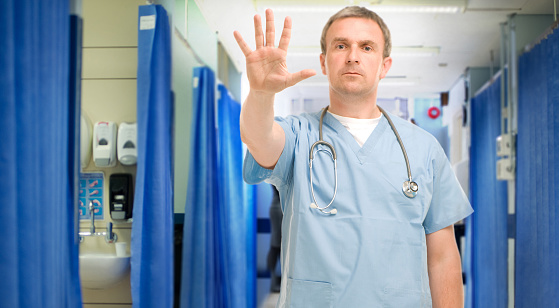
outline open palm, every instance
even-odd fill
[[[238,31],[233,32],[235,37],[246,58],[246,62],[247,76],[250,84],[251,90],[269,93],[277,93],[299,82],[316,74],[314,70],[308,69],[300,71],[296,73],[289,73],[286,62],[287,51],[291,35],[291,20],[288,16],[284,22],[284,26],[278,47],[274,46],[275,33],[274,24],[274,19],[272,10],[268,9],[266,12],[266,37],[264,37],[260,16],[256,15],[254,19],[256,46],[255,51],[251,50]]]

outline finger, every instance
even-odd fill
[[[289,79],[287,83],[287,87],[290,87],[300,82],[301,81],[313,76],[317,74],[316,73],[315,71],[311,69],[307,69],[291,74]]]
[[[292,22],[290,17],[289,16],[285,18],[283,31],[279,42],[279,48],[284,50],[287,51],[290,40],[291,34]]]
[[[259,15],[255,15],[254,18],[255,35],[256,49],[257,49],[263,46],[264,44],[264,36],[262,28],[261,18]]]
[[[274,17],[273,12],[271,9],[267,9],[266,12],[266,46],[269,47],[274,47],[275,38]]]
[[[241,50],[245,56],[245,57],[249,55],[252,51],[248,45],[244,40],[241,35],[238,31],[234,31],[234,36]]]

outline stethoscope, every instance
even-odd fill
[[[323,214],[331,214],[333,215],[337,213],[337,209],[327,210],[332,204],[336,196],[338,183],[337,182],[337,159],[334,147],[329,143],[323,140],[322,133],[323,119],[328,110],[328,106],[323,109],[320,117],[319,126],[319,140],[311,146],[309,156],[310,182],[311,193],[314,202],[310,204],[310,207],[320,210]],[[316,155],[320,152],[326,152],[331,158],[334,164],[335,184],[333,197],[325,207],[319,207],[314,193],[312,168],[314,152],[315,147],[319,145],[324,145],[330,150],[317,148]],[[387,113],[380,107],[378,107],[381,112],[386,118],[398,141],[405,159],[408,176],[408,180],[404,181],[402,189],[405,196],[409,198],[413,198],[417,195],[418,189],[418,184],[412,180],[411,170],[406,151],[398,132]]]

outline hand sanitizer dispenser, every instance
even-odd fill
[[[93,148],[93,156],[94,162],[97,167],[112,167],[116,166],[116,137],[117,131],[115,122],[98,122],[94,125]]]
[[[118,134],[117,148],[118,160],[124,165],[132,165],[136,164],[137,158],[137,123],[122,123],[119,125]]]
[[[112,174],[110,177],[109,190],[110,210],[110,214],[112,219],[128,219],[132,217],[133,209],[133,196],[134,198],[132,174]]]

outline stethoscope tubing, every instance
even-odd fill
[[[322,110],[319,122],[319,140],[314,143],[311,147],[309,153],[310,186],[311,189],[311,193],[314,203],[311,204],[311,208],[315,208],[326,214],[336,214],[338,210],[334,209],[328,212],[327,210],[333,203],[336,196],[338,183],[337,178],[337,158],[335,148],[329,143],[323,140],[322,130],[324,117],[328,110],[328,106]],[[334,164],[335,184],[333,197],[325,207],[319,207],[314,193],[313,176],[312,167],[313,169],[314,149],[320,145],[330,148],[330,152],[324,149],[318,149],[315,153],[326,152],[332,159]],[[407,168],[408,180],[403,183],[403,194],[409,198],[413,198],[416,196],[418,189],[417,183],[413,181],[408,156],[400,136],[388,114],[381,107],[377,106],[381,112],[386,118],[397,139],[403,154]]]
[[[317,153],[322,151],[323,152],[327,152],[325,153],[329,154],[333,161],[334,165],[335,182],[334,193],[332,198],[328,204],[324,207],[322,208],[318,207],[318,203],[315,197],[313,184],[312,159],[310,162],[310,171],[311,193],[314,203],[315,204],[317,209],[324,213],[326,213],[325,210],[329,208],[332,204],[335,199],[337,192],[338,181],[337,180],[337,161],[332,154],[333,152],[331,153],[325,150],[317,150]],[[324,144],[327,146],[332,150],[334,148],[329,144]],[[330,214],[329,211],[327,214]],[[321,143],[319,144],[323,144],[325,143]]]
[[[320,118],[319,129],[319,140],[312,145],[309,154],[309,162],[311,194],[313,199],[315,208],[326,214],[331,214],[331,212],[325,212],[332,204],[335,199],[337,192],[337,185],[338,187],[337,178],[337,157],[335,149],[331,144],[323,140],[322,135],[323,119],[326,111],[327,113],[328,105],[323,111]],[[329,148],[331,152],[321,149],[317,150],[317,152],[326,152],[332,158],[334,165],[335,182],[334,193],[332,198],[328,204],[324,207],[319,207],[314,193],[313,176],[312,167],[314,148],[319,145],[323,145]]]
[[[384,110],[379,106],[377,106],[378,108],[388,121],[390,126],[392,129],[398,141],[405,159],[409,182],[413,182],[411,172],[411,170],[407,153],[404,146],[399,134],[394,125],[391,119]]]

